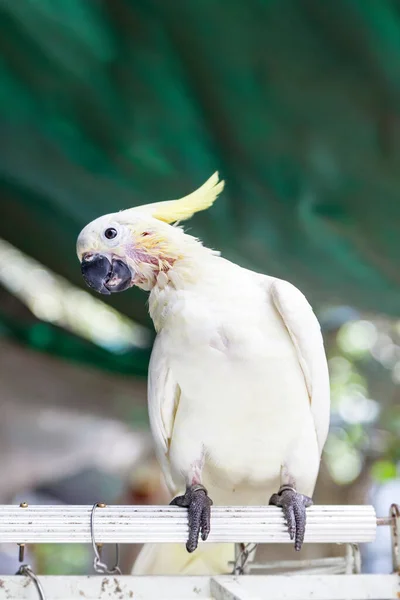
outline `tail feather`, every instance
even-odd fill
[[[146,544],[141,551],[136,560],[132,572],[133,575],[218,575],[232,573],[232,564],[228,564],[234,560],[235,550],[234,544],[219,544],[207,543],[199,546],[196,551],[190,554],[187,551],[184,544]]]

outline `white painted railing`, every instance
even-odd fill
[[[273,576],[244,575],[239,577],[231,576],[205,577],[137,577],[127,576],[113,577],[93,576],[89,577],[59,576],[44,576],[39,578],[46,600],[180,600],[398,600],[400,591],[399,578],[395,575],[365,575]],[[22,576],[0,577],[0,600],[39,600],[39,596],[33,582]]]
[[[373,541],[378,525],[390,525],[392,530],[394,569],[400,569],[399,542],[400,536],[400,511],[398,505],[392,505],[389,517],[377,519],[372,506],[314,506],[307,509],[307,529],[305,542],[344,543],[350,551],[345,559],[337,558],[299,561],[298,566],[307,567],[307,574],[292,573],[285,575],[231,575],[212,577],[142,577],[111,575],[79,576],[36,576],[27,566],[21,567],[21,575],[0,576],[0,600],[72,600],[76,599],[103,600],[114,598],[121,600],[271,600],[398,600],[400,596],[399,575],[365,575],[348,573],[359,572],[357,543]],[[29,506],[24,503],[20,506],[0,505],[0,542],[19,543],[21,548],[30,543],[92,543],[95,555],[99,561],[98,545],[108,543],[185,542],[188,530],[187,512],[176,507],[162,506]],[[281,510],[275,507],[212,507],[210,542],[255,543],[290,543]],[[317,572],[319,567],[325,567],[326,573]],[[287,562],[281,562],[279,567],[288,567]]]
[[[0,505],[0,538],[1,542],[30,543],[88,543],[92,541],[90,524],[92,506],[28,506],[24,508],[18,506]],[[187,512],[181,508],[169,506],[106,506],[96,509],[94,521],[95,537],[96,543],[186,542],[188,529]],[[251,507],[213,507],[211,517],[211,531],[208,542],[220,542],[291,543],[287,531],[281,509],[271,506]],[[372,541],[375,537],[377,521],[373,506],[312,506],[307,511],[307,523],[305,543],[359,543]]]

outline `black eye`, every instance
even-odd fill
[[[115,238],[117,235],[117,230],[114,228],[107,228],[104,233],[105,237],[110,240]]]

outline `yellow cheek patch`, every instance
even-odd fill
[[[132,248],[134,252],[143,253],[151,257],[155,257],[158,259],[163,260],[168,257],[176,257],[177,249],[172,240],[168,239],[164,232],[152,231],[151,230],[145,234],[133,232],[134,238],[135,240]]]

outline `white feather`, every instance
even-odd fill
[[[167,486],[171,493],[175,493],[175,486],[171,478],[168,455],[174,420],[179,400],[179,388],[174,381],[170,370],[168,366],[167,356],[163,350],[162,341],[162,333],[159,333],[155,341],[149,365],[148,388],[148,405],[150,426],[155,446],[155,451],[166,481]]]
[[[312,495],[319,467],[319,461],[329,422],[329,391],[326,361],[318,322],[303,295],[291,284],[245,270],[216,256],[208,258],[207,269],[202,269],[199,281],[178,290],[171,286],[151,291],[150,303],[160,328],[153,352],[150,368],[149,397],[150,420],[160,461],[171,491],[183,488],[200,461],[204,484],[216,504],[265,503],[287,477],[295,481],[299,492]]]
[[[319,447],[321,454],[327,437],[329,427],[330,397],[329,374],[324,348],[323,340],[319,323],[310,305],[304,295],[290,283],[276,279],[271,287],[271,294],[277,308],[288,330],[297,353],[298,359],[304,374],[310,400]]]

